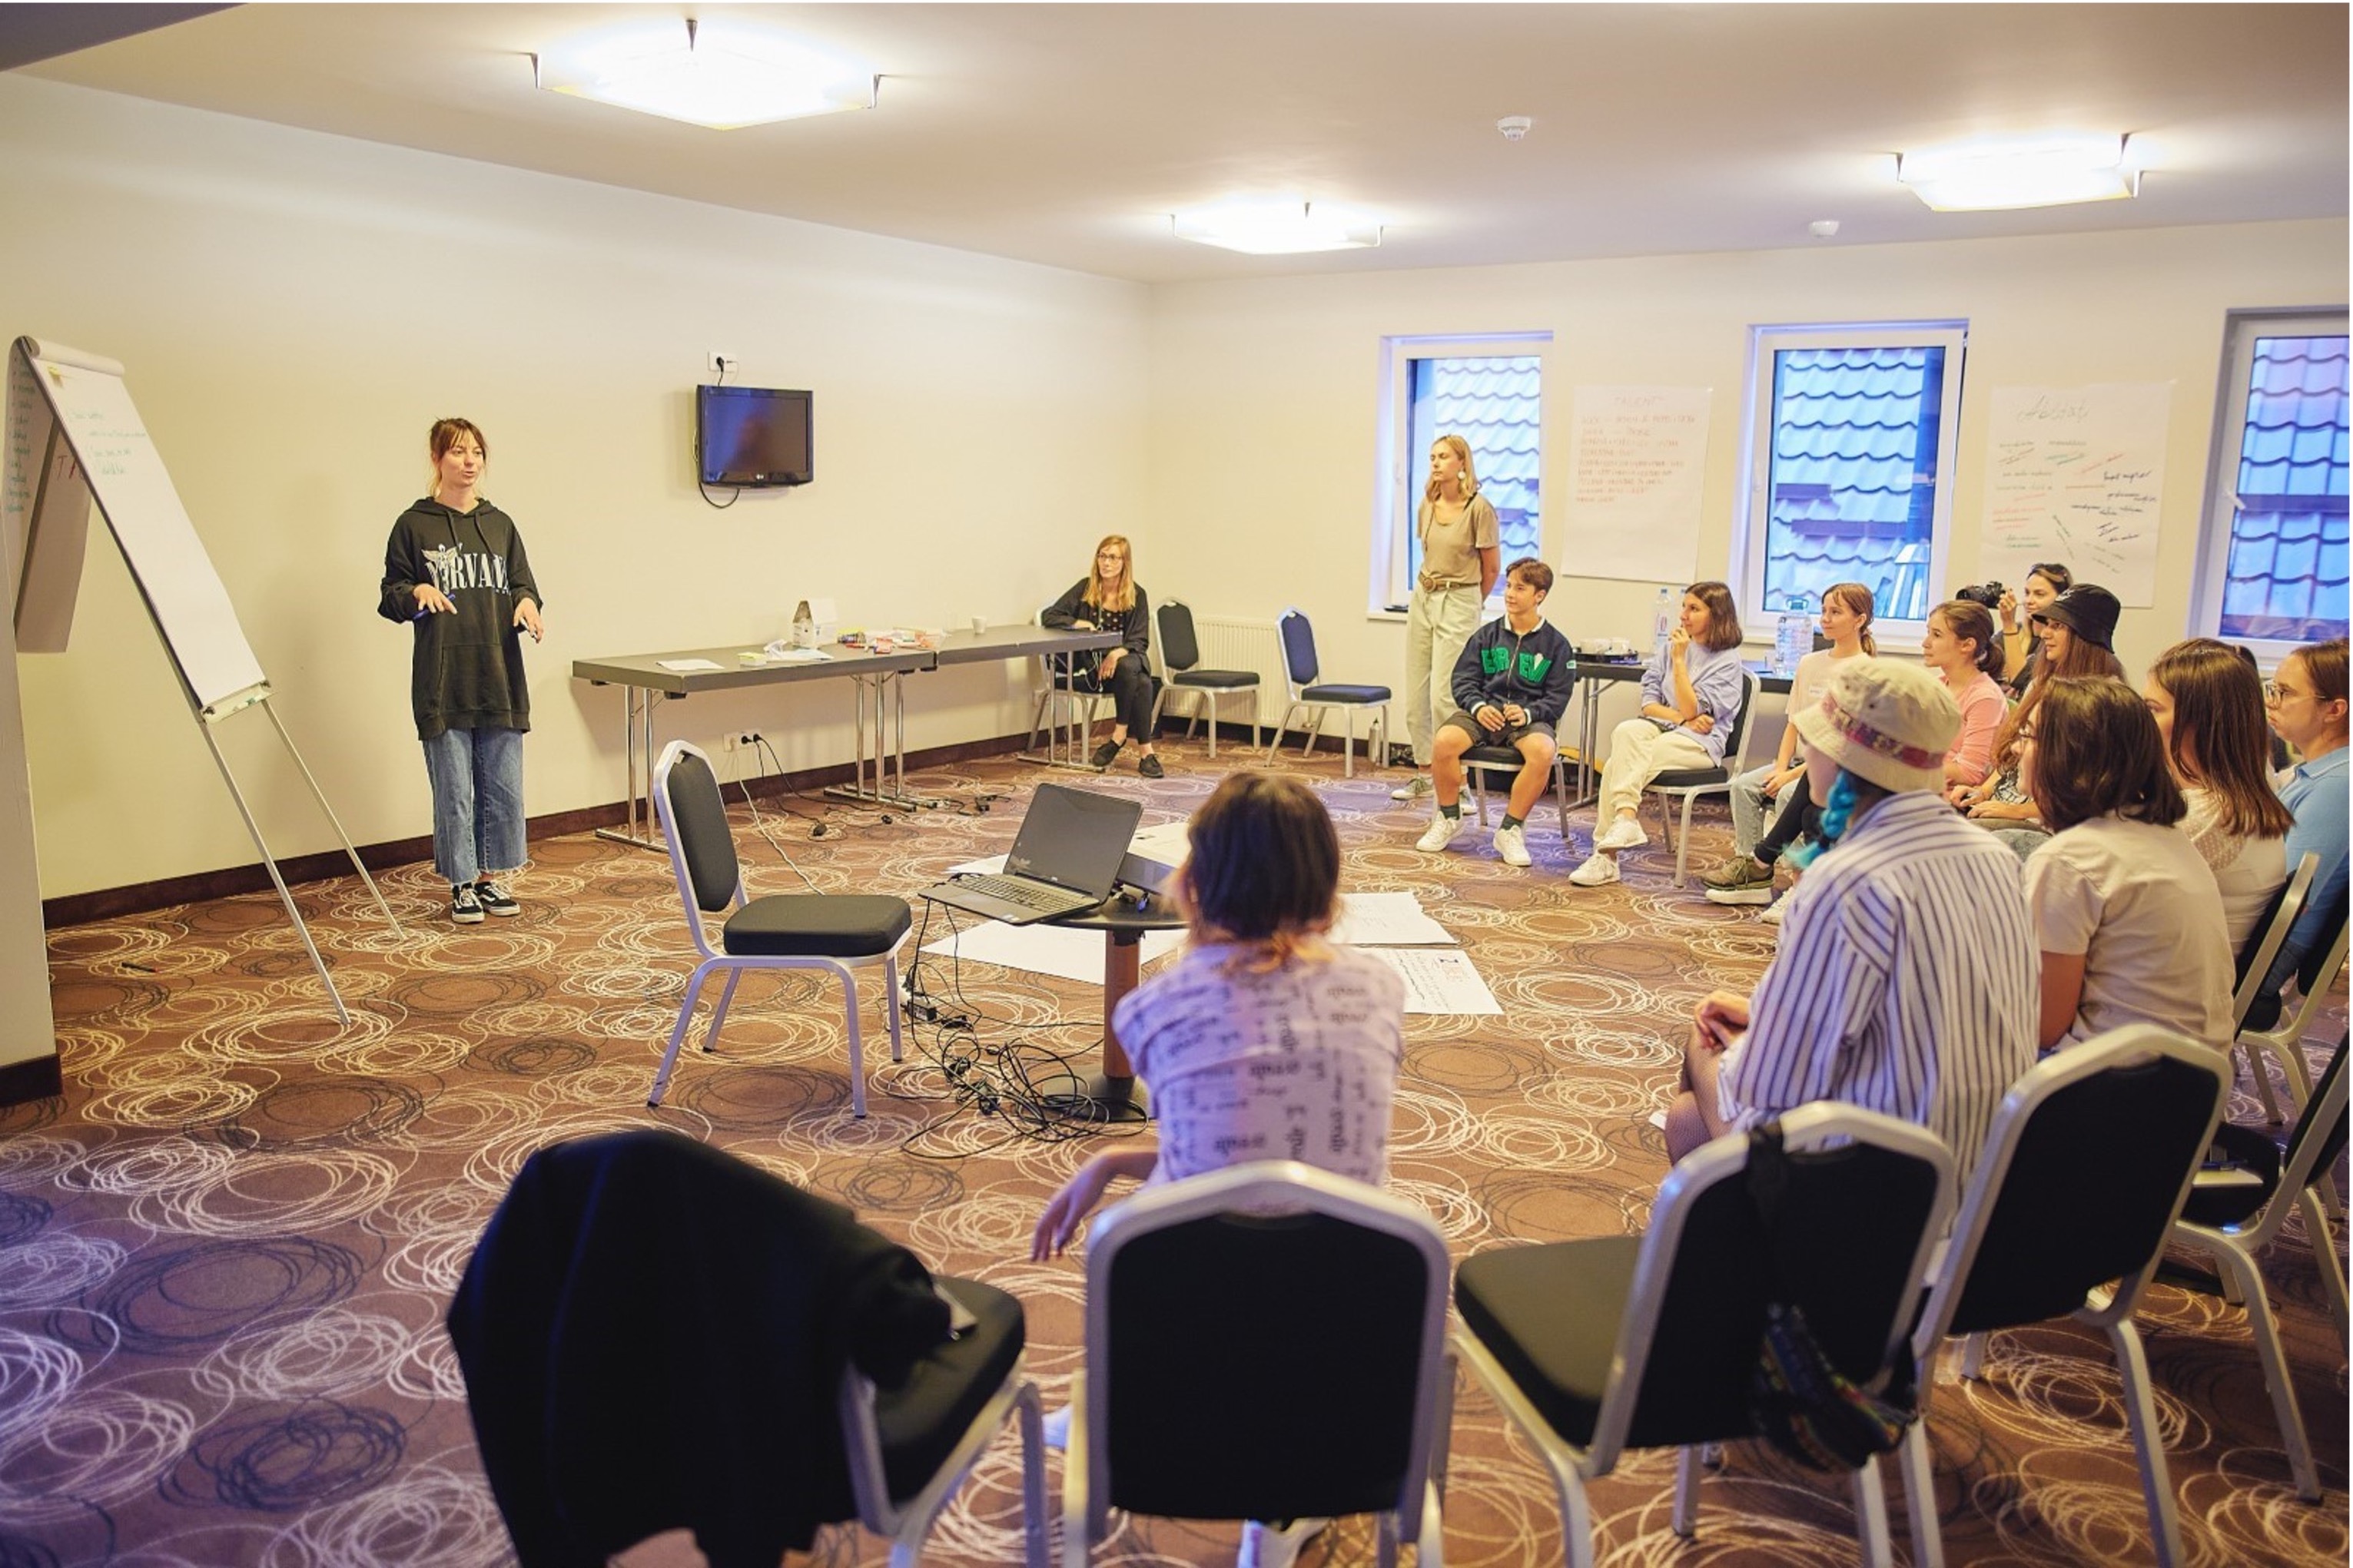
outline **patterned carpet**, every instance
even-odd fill
[[[353,1017],[341,1032],[275,900],[247,897],[52,932],[50,949],[68,1096],[0,1111],[0,1564],[499,1564],[512,1557],[478,1463],[442,1313],[478,1232],[528,1152],[554,1139],[657,1121],[704,1139],[847,1203],[942,1270],[990,1279],[1028,1304],[1032,1373],[1057,1404],[1077,1354],[1081,1263],[1022,1260],[1035,1213],[1090,1144],[1037,1141],[952,1099],[923,1030],[903,1067],[875,1066],[871,1119],[850,1120],[838,1005],[811,978],[746,981],[717,1058],[690,1049],[660,1111],[642,1102],[691,963],[666,859],[583,835],[535,844],[522,919],[453,928],[427,867],[385,879],[407,933],[389,933],[355,882],[319,884],[301,897]],[[1397,1191],[1437,1215],[1459,1257],[1498,1245],[1638,1230],[1665,1167],[1656,1130],[1690,1005],[1707,988],[1751,985],[1772,952],[1769,929],[1672,888],[1661,848],[1630,854],[1622,886],[1577,890],[1548,807],[1530,827],[1533,871],[1503,868],[1479,835],[1436,858],[1410,847],[1424,813],[1388,801],[1396,773],[1348,781],[1324,758],[1305,765],[1340,824],[1348,890],[1410,890],[1466,943],[1504,1016],[1412,1018],[1391,1154]],[[2329,1495],[2316,1507],[2296,1502],[2242,1313],[2215,1299],[2159,1287],[2142,1314],[2191,1563],[2344,1563],[2347,1373],[2300,1231],[2266,1262]],[[2152,1549],[2104,1340],[2052,1328],[1997,1338],[1987,1381],[1939,1387],[1932,1424],[1947,1551],[1960,1563],[2148,1562]],[[1669,1531],[1670,1455],[1637,1454],[1592,1492],[1605,1562],[1852,1562],[1847,1490],[1746,1445],[1704,1488],[1696,1544]],[[987,816],[944,808],[893,823],[837,806],[826,839],[767,805],[767,827],[826,890],[913,893],[954,862],[1005,847],[1036,774],[1006,759],[922,774],[919,789],[968,804],[981,789],[1012,796]],[[1455,1417],[1446,1551],[1466,1568],[1560,1561],[1551,1487],[1481,1392],[1465,1387]],[[1051,1052],[1092,1062],[1099,989],[967,962],[956,979],[983,1047],[1043,1069]],[[1001,1441],[933,1540],[936,1563],[1004,1564],[1018,1558],[1018,1452]],[[1097,1561],[1155,1565],[1230,1562],[1235,1528],[1145,1520],[1127,1522]],[[1158,783],[1123,768],[1101,786],[1141,797],[1149,822],[1184,816],[1234,758],[1177,746]],[[737,802],[738,836],[755,893],[799,887]],[[1348,1520],[1310,1546],[1307,1564],[1371,1561],[1370,1521]],[[881,1563],[883,1543],[848,1528],[820,1537],[824,1563]],[[635,1563],[692,1561],[692,1552],[659,1541],[629,1554]],[[1702,829],[1694,866],[1724,851],[1721,812]]]

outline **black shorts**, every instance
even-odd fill
[[[1451,727],[1468,732],[1474,744],[1498,745],[1515,750],[1520,738],[1532,734],[1540,734],[1556,743],[1556,727],[1549,723],[1539,721],[1515,726],[1507,723],[1497,731],[1486,731],[1469,712],[1457,710],[1443,721],[1441,727]]]

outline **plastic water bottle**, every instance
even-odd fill
[[[1794,675],[1799,663],[1812,647],[1813,621],[1802,594],[1791,593],[1777,623],[1774,667],[1777,674],[1786,677]]]
[[[1672,587],[1662,585],[1659,591],[1654,612],[1654,632],[1653,662],[1663,664],[1672,629],[1677,622],[1675,593]]]

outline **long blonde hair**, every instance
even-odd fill
[[[1477,492],[1478,485],[1472,450],[1465,438],[1459,435],[1450,434],[1437,437],[1432,446],[1444,446],[1452,450],[1461,463],[1460,487],[1466,507]],[[1433,478],[1425,484],[1425,501],[1434,503],[1440,500],[1439,482]]]
[[[1125,535],[1105,535],[1096,547],[1095,557],[1090,563],[1084,603],[1094,607],[1120,612],[1133,609],[1135,600],[1134,575],[1132,547]],[[1117,546],[1122,558],[1122,566],[1116,587],[1106,595],[1099,569],[1099,560],[1103,550]]]

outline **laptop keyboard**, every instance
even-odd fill
[[[967,875],[959,879],[959,886],[983,892],[1031,910],[1051,910],[1082,905],[1091,901],[1085,896],[1026,879],[1000,875]]]

